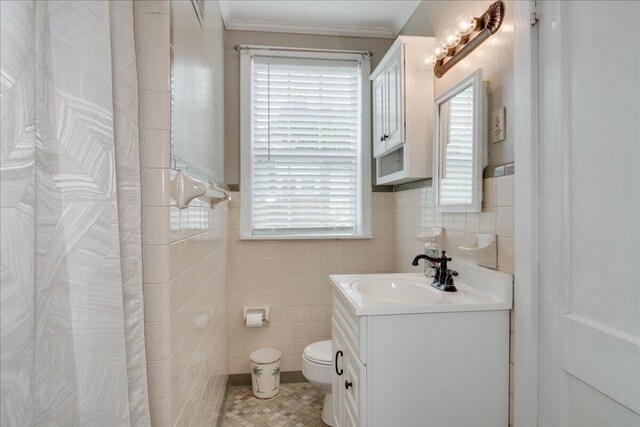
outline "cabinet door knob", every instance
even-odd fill
[[[389,135],[388,134],[384,134],[383,138],[385,139],[385,140],[389,138]]]
[[[380,139],[380,141],[384,141],[385,137],[383,136],[381,136]]]
[[[338,358],[339,356],[343,356],[343,352],[339,350],[339,351],[336,352],[335,359],[335,370],[337,375],[340,376],[343,374],[343,369],[338,369]]]
[[[345,389],[348,389],[353,386],[352,382],[350,382],[346,380],[345,381]]]

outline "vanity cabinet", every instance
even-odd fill
[[[334,413],[336,416],[335,427],[346,426],[356,426],[365,425],[361,420],[360,408],[365,406],[360,401],[362,397],[360,393],[365,389],[364,384],[366,378],[364,365],[360,362],[341,329],[334,319],[332,322],[332,338],[335,357],[335,366],[334,379],[332,385],[334,404]]]
[[[377,184],[395,184],[430,177],[432,168],[432,135],[434,76],[432,67],[424,61],[433,48],[435,38],[425,37],[399,36],[372,74],[373,150],[377,165]]]
[[[423,426],[508,426],[509,309],[394,314],[390,315],[358,315],[347,297],[334,289],[333,304],[332,335],[334,366],[332,387],[335,423],[335,427],[374,426],[378,427]]]

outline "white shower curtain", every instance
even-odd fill
[[[52,425],[121,426],[150,424],[148,402],[141,271],[140,186],[137,83],[132,1],[0,1],[1,31],[1,148],[0,152],[1,298],[1,426]]]

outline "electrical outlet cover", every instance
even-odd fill
[[[491,139],[492,143],[495,143],[503,141],[506,139],[505,122],[506,108],[504,107],[497,110],[493,111],[491,121]]]

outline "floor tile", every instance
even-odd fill
[[[326,426],[321,419],[321,415],[324,397],[322,390],[308,383],[286,384],[281,385],[279,394],[271,399],[258,399],[252,395],[251,387],[239,386],[230,388],[224,415],[223,427],[300,427],[304,426],[315,427],[322,427]]]

